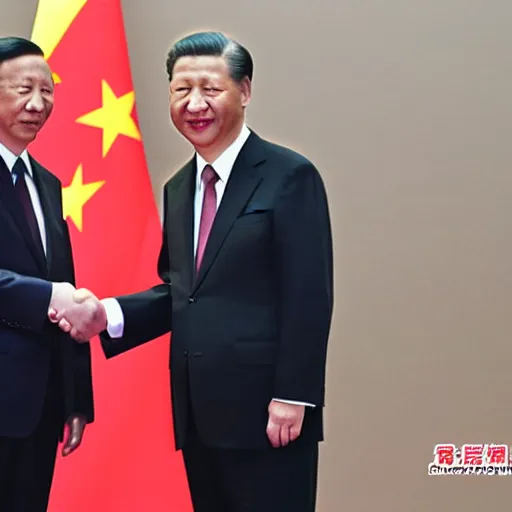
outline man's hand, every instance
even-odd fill
[[[63,457],[67,456],[76,450],[80,445],[82,441],[84,432],[86,425],[86,420],[83,416],[77,415],[73,415],[68,418],[66,422],[67,428],[67,436],[64,442],[62,453]]]
[[[75,339],[79,341],[88,341],[106,328],[107,324],[107,318],[105,308],[94,294],[88,290],[84,289],[78,289],[73,294],[71,304],[60,309],[55,308],[51,308],[48,314],[51,321],[58,324],[63,331],[68,332]]]
[[[49,306],[50,310],[59,311],[68,307],[73,304],[73,296],[76,290],[74,286],[69,283],[63,282],[52,283],[52,292]]]
[[[269,415],[269,419],[266,431],[268,437],[273,447],[276,448],[287,445],[298,438],[301,432],[305,411],[305,406],[285,403],[272,400],[269,405],[268,409]]]

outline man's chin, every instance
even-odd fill
[[[205,149],[209,147],[213,144],[213,138],[211,137],[202,136],[202,134],[188,134],[184,136],[188,141],[194,148],[198,148]]]
[[[35,130],[35,129],[30,130],[25,129],[23,132],[18,135],[17,140],[21,143],[27,145],[34,141],[36,138],[38,134],[40,129]]]

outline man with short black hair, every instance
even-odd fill
[[[68,455],[80,445],[86,423],[93,421],[93,405],[90,350],[88,345],[79,344],[48,320],[49,309],[64,309],[75,303],[74,270],[68,227],[62,215],[61,182],[32,158],[26,149],[50,116],[53,106],[54,85],[51,72],[39,46],[24,38],[0,37],[0,248],[0,400],[0,511],[5,512],[46,512],[59,439],[63,438],[65,424],[69,425],[69,434],[64,443],[63,454]]]
[[[182,449],[195,512],[311,512],[315,509],[318,445],[323,438],[322,410],[324,403],[325,361],[333,306],[332,243],[327,198],[322,180],[315,166],[302,155],[262,139],[245,125],[245,110],[251,100],[252,57],[242,45],[218,32],[192,34],[174,44],[166,62],[170,83],[170,114],[175,127],[195,148],[195,155],[164,187],[164,238],[159,261],[159,274],[163,283],[145,292],[103,301],[107,310],[108,330],[101,335],[106,356],[112,357],[172,330],[170,366],[176,449]],[[60,318],[62,328],[69,329],[73,325],[72,311]]]

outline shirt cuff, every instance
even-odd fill
[[[118,301],[114,298],[107,298],[100,301],[105,308],[107,317],[107,331],[110,337],[114,339],[123,337],[124,327],[124,317],[122,309]]]
[[[305,402],[289,400],[283,399],[275,398],[272,400],[276,401],[290,404],[295,405],[299,405],[311,407],[315,407],[315,404],[313,404]]]

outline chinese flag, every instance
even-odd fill
[[[101,298],[139,291],[157,283],[156,264],[161,241],[161,229],[146,163],[137,116],[120,0],[40,0],[34,23],[32,39],[43,48],[56,82],[54,113],[31,148],[33,156],[61,179],[63,186],[63,214],[69,224],[75,259],[77,286],[89,288]],[[68,458],[58,458],[49,512],[142,512],[187,512],[192,510],[181,454],[174,451],[168,370],[169,340],[166,336],[106,362],[97,338],[91,341],[96,419],[86,430],[83,445]]]

